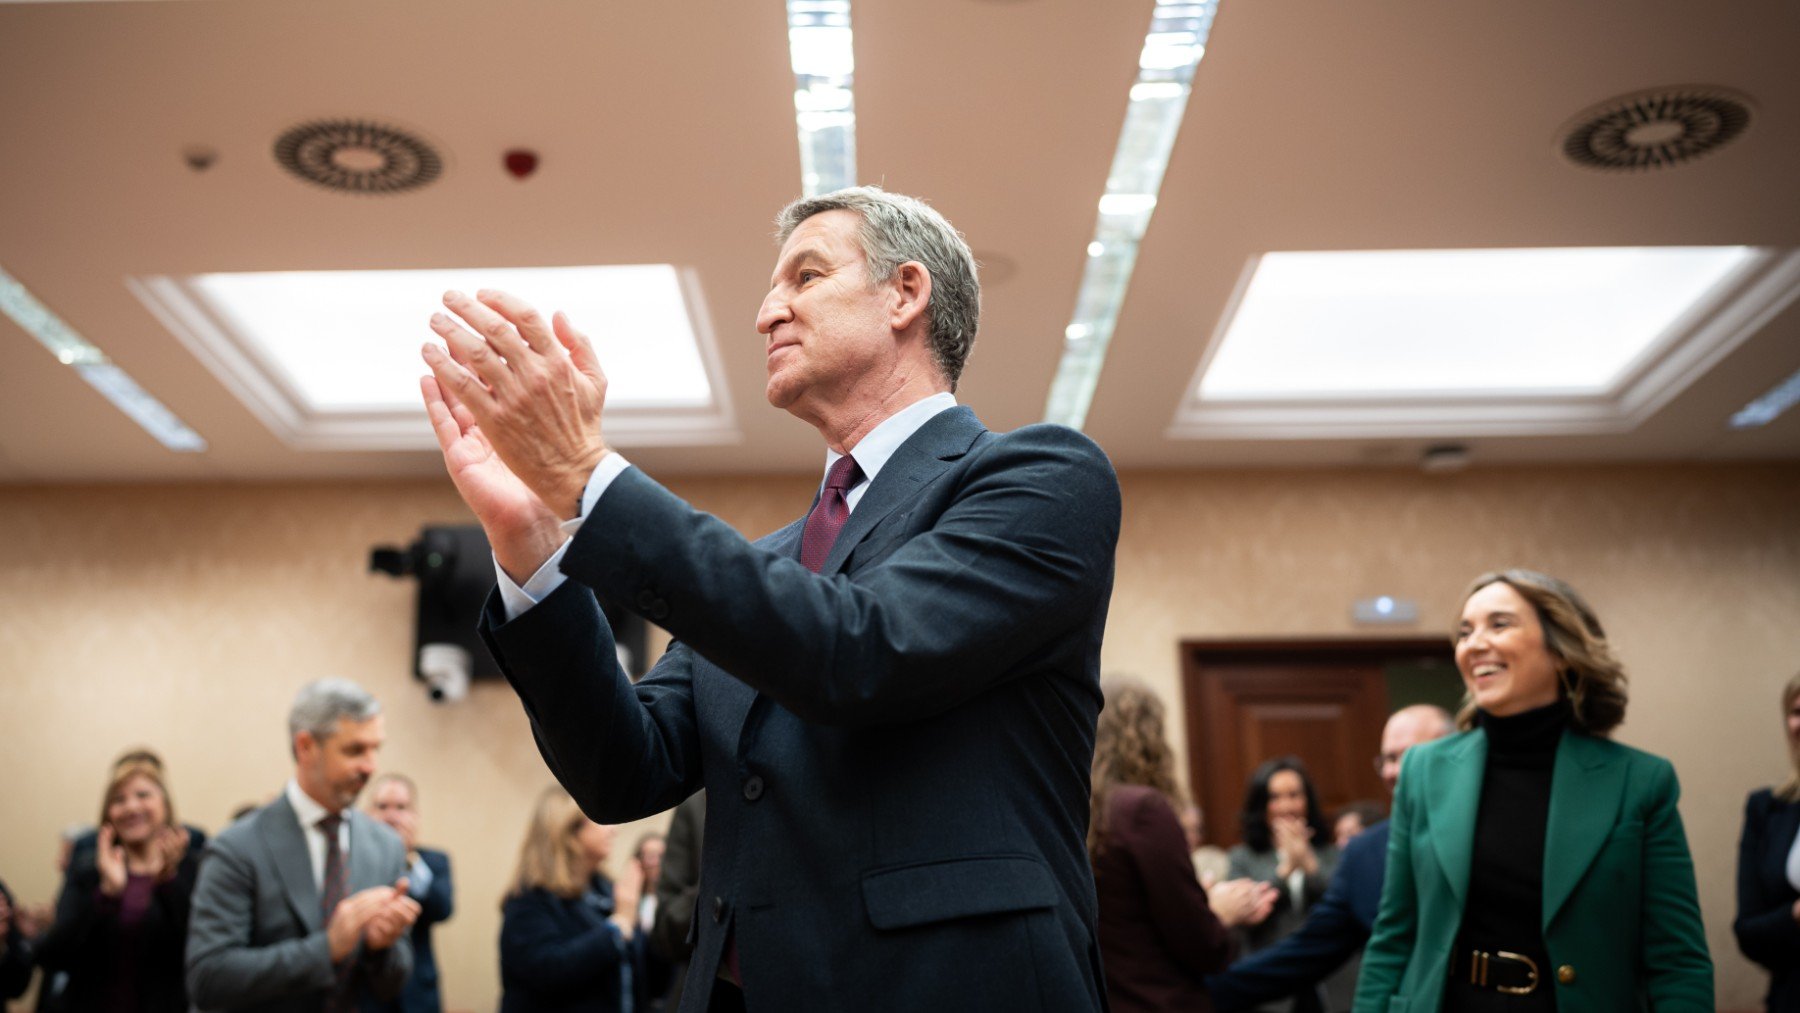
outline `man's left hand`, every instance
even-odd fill
[[[474,299],[460,292],[447,293],[443,302],[463,323],[446,314],[433,314],[430,326],[445,340],[449,355],[428,344],[424,355],[438,382],[469,410],[500,460],[551,509],[566,518],[578,514],[582,493],[595,466],[608,451],[600,428],[607,381],[589,342],[560,312],[549,325],[535,309],[507,293],[483,289]]]

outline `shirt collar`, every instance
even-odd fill
[[[286,796],[298,819],[303,828],[316,828],[320,820],[331,813],[299,787],[296,779],[290,779],[286,787]]]
[[[953,394],[946,391],[928,396],[889,416],[860,440],[851,451],[866,481],[871,482],[894,453],[931,418],[957,404]],[[828,448],[825,466],[826,473],[843,455]]]

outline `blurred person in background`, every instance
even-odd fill
[[[617,830],[588,819],[565,790],[553,786],[540,795],[521,847],[517,868],[503,904],[500,944],[503,1013],[638,1013],[643,1007],[641,962],[637,915],[642,883],[637,863],[628,863],[617,884],[606,878],[602,866],[611,853]]]
[[[664,835],[652,832],[641,835],[631,856],[641,875],[643,886],[637,912],[637,925],[643,944],[640,948],[644,966],[645,984],[641,991],[647,998],[645,1009],[651,1013],[659,1013],[665,1006],[664,999],[670,988],[675,964],[663,956],[659,949],[651,945],[649,935],[654,927],[658,902],[656,886],[660,879],[667,845]]]
[[[1267,919],[1238,929],[1243,951],[1250,955],[1273,945],[1303,924],[1307,912],[1323,897],[1335,867],[1338,854],[1309,775],[1298,757],[1284,756],[1265,761],[1254,771],[1247,786],[1244,807],[1240,817],[1243,842],[1229,849],[1229,877],[1253,879],[1274,886],[1279,894],[1273,914]],[[1309,986],[1295,993],[1289,1001],[1268,1002],[1257,1007],[1267,1013],[1310,1013],[1336,1004]],[[1326,992],[1336,992],[1338,1001],[1348,1003],[1354,988],[1354,976],[1327,979]]]
[[[321,678],[302,687],[290,707],[287,724],[295,775],[273,801],[223,830],[209,845],[195,889],[187,952],[187,985],[196,1008],[214,1010],[301,1011],[390,1008],[411,973],[412,957],[408,934],[421,909],[406,893],[406,850],[397,833],[354,808],[355,801],[372,778],[385,737],[380,704],[354,681]]]
[[[1243,1010],[1288,996],[1335,976],[1354,982],[1359,965],[1357,959],[1366,944],[1379,910],[1387,860],[1389,822],[1377,821],[1342,849],[1337,867],[1325,895],[1309,911],[1303,924],[1276,944],[1233,964],[1227,972],[1207,979],[1216,1009],[1223,1011]],[[1454,718],[1441,707],[1419,704],[1397,710],[1385,723],[1374,765],[1391,796],[1396,789],[1403,754],[1413,746],[1454,733]],[[1334,1010],[1348,1009],[1354,994],[1334,996]]]
[[[1235,950],[1229,927],[1266,917],[1275,901],[1274,890],[1249,880],[1216,884],[1210,891],[1197,880],[1176,808],[1181,796],[1174,779],[1173,756],[1164,735],[1164,704],[1152,691],[1133,682],[1108,682],[1097,728],[1088,841],[1099,903],[1099,938],[1109,1005],[1115,1013],[1210,1009],[1204,975],[1225,968]]]
[[[92,848],[75,847],[58,900],[54,922],[37,945],[37,961],[49,971],[68,975],[59,997],[68,1010],[184,1012],[188,1005],[183,980],[183,956],[199,853],[190,846],[190,832],[178,823],[160,764],[129,756],[114,766],[103,796],[98,827]]]
[[[451,918],[455,907],[450,860],[445,852],[417,845],[419,813],[416,783],[403,774],[391,772],[380,775],[370,784],[368,814],[397,832],[408,853],[408,896],[418,902],[421,910],[410,932],[413,954],[413,971],[401,993],[399,1004],[400,1013],[441,1013],[443,1006],[440,993],[439,972],[431,939],[434,926]]]
[[[19,997],[29,986],[35,965],[33,935],[21,930],[13,896],[4,883],[0,881],[0,1002]]]
[[[1454,638],[1456,664],[1467,689],[1457,735],[1407,751],[1390,822],[1390,860],[1378,919],[1365,955],[1354,1008],[1359,1013],[1445,1010],[1579,1013],[1636,1009],[1711,1012],[1716,997],[1691,858],[1677,805],[1680,787],[1669,761],[1609,740],[1626,713],[1626,678],[1595,613],[1567,583],[1541,573],[1512,569],[1481,575],[1465,593]]]
[[[671,981],[662,999],[664,1009],[675,1010],[680,1007],[688,965],[693,949],[690,934],[699,893],[700,869],[705,821],[706,793],[703,789],[677,806],[672,817],[659,877],[654,884],[646,882],[647,891],[653,886],[657,901],[653,922],[648,935],[646,949],[670,965]]]
[[[1203,884],[1209,884],[1227,879],[1229,871],[1229,858],[1226,850],[1207,842],[1205,816],[1200,807],[1190,801],[1180,807],[1180,821],[1197,874]]]
[[[1737,866],[1737,913],[1732,927],[1741,953],[1771,973],[1765,1006],[1772,1013],[1800,1012],[1800,675],[1796,675],[1782,690],[1781,705],[1791,770],[1782,786],[1756,790],[1747,798]]]
[[[1340,808],[1333,818],[1333,842],[1340,852],[1356,837],[1385,818],[1386,813],[1380,804],[1371,800],[1356,800]]]

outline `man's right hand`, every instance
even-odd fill
[[[392,902],[398,896],[393,886],[383,886],[363,890],[343,898],[337,905],[327,926],[327,932],[331,961],[335,964],[347,959],[354,951],[370,919]]]
[[[454,485],[482,525],[499,564],[517,584],[523,585],[564,542],[559,517],[502,462],[465,406],[431,376],[420,380],[425,406]]]

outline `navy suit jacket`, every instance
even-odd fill
[[[1389,822],[1384,820],[1358,835],[1343,849],[1335,872],[1323,897],[1310,910],[1302,925],[1278,943],[1236,963],[1224,973],[1207,978],[1215,1009],[1222,1011],[1250,1008],[1260,1003],[1279,1000],[1325,978],[1362,950],[1368,941],[1380,905],[1389,839]]]
[[[1779,801],[1768,788],[1748,796],[1741,839],[1737,875],[1737,914],[1732,927],[1743,954],[1772,972],[1766,1007],[1773,1013],[1800,1011],[1800,925],[1792,916],[1792,907],[1800,895],[1788,880],[1786,872],[1787,859],[1800,827],[1800,803]]]
[[[413,953],[413,971],[399,996],[399,1009],[404,1013],[442,1013],[443,1006],[439,986],[439,977],[431,937],[432,928],[438,923],[450,919],[454,909],[454,895],[449,857],[444,852],[420,847],[416,849],[420,858],[432,872],[431,882],[425,895],[419,899],[421,912],[410,933]]]
[[[748,1008],[889,1010],[974,1009],[1097,1010],[1104,1002],[1095,929],[1096,901],[1085,846],[1101,638],[1112,579],[1121,503],[1112,466],[1094,443],[1066,427],[1038,425],[997,436],[961,406],[936,415],[898,449],[866,489],[819,574],[799,564],[800,520],[752,545],[719,520],[694,510],[634,468],[614,479],[569,547],[561,568],[572,579],[511,623],[491,597],[483,627],[501,667],[520,695],[548,765],[590,816],[605,823],[632,820],[668,809],[704,786],[708,795],[697,935],[682,1010],[706,1010],[728,936],[735,935]],[[635,687],[621,670],[595,594],[668,629],[677,642]]]
[[[642,935],[628,942],[607,919],[615,910],[610,883],[596,876],[593,896],[559,897],[543,889],[531,889],[504,899],[500,944],[502,988],[501,1013],[618,1013],[627,986],[632,989],[634,1006],[642,1006]]]

